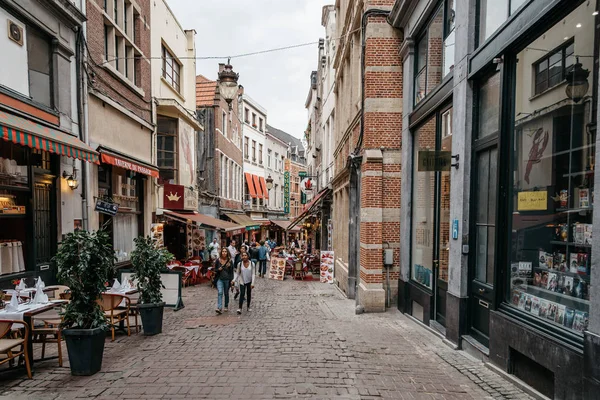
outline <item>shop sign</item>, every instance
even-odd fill
[[[450,171],[451,165],[452,163],[451,152],[447,151],[429,151],[427,150],[423,151],[418,151],[418,172],[435,171]]]
[[[529,191],[527,192],[522,192],[518,193],[518,211],[540,211],[547,210],[547,191]]]
[[[101,155],[102,162],[114,165],[118,167],[136,172],[157,178],[160,176],[158,170],[151,169],[142,165],[113,156],[103,153]]]
[[[301,190],[303,194],[310,193],[312,193],[313,189],[313,183],[311,179],[311,178],[306,177],[301,181],[300,186]]]
[[[100,199],[97,199],[95,207],[95,211],[105,214],[113,216],[117,214],[119,207],[119,205],[115,203],[108,201]]]
[[[260,225],[251,225],[253,226],[248,226],[244,229],[247,231],[258,230],[260,229]]]
[[[290,209],[290,172],[286,170],[284,174],[284,212],[289,215]]]
[[[195,191],[191,188],[185,187],[181,185],[165,184],[164,187],[163,196],[164,208],[171,210],[197,210],[198,206],[198,199]]]
[[[244,230],[242,229],[238,229],[228,232],[229,236],[233,236],[240,235],[242,234]]]

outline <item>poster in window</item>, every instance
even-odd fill
[[[526,190],[543,187],[547,187],[552,185],[553,164],[552,152],[553,134],[553,123],[552,118],[547,117],[523,124],[520,128],[519,133],[521,137],[521,160],[519,181],[521,190]]]

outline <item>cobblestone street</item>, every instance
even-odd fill
[[[258,279],[253,296],[253,312],[235,315],[235,305],[227,315],[215,316],[216,290],[204,285],[184,289],[185,308],[177,313],[166,309],[163,334],[152,337],[119,335],[113,344],[107,339],[102,371],[91,377],[72,377],[67,363],[60,369],[55,360],[36,363],[34,380],[27,380],[24,373],[16,375],[0,374],[0,399],[147,398],[265,399],[270,398],[366,399],[375,398],[414,399],[449,399],[530,398],[476,361],[448,348],[441,340],[395,310],[382,314],[354,315],[354,301],[346,299],[332,286],[315,282],[303,282],[287,279],[283,282]],[[39,346],[34,354],[39,358]]]

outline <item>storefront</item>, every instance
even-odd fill
[[[71,190],[77,186],[76,170],[72,167],[64,178],[67,192],[62,193],[61,157],[81,160],[85,162],[97,163],[99,158],[97,153],[78,139],[67,133],[7,112],[0,111],[0,183],[0,223],[2,227],[0,231],[0,282],[10,284],[11,280],[27,276],[42,276],[45,281],[51,283],[56,281],[56,271],[52,262],[57,247],[60,218],[61,202],[66,202]],[[73,161],[64,161],[73,165]]]
[[[261,227],[261,223],[252,219],[246,215],[242,214],[226,213],[225,216],[230,219],[232,223],[239,225],[244,227],[244,233],[238,238],[233,238],[238,241],[238,244],[246,241],[251,242],[258,240],[260,233]]]
[[[324,225],[325,233],[327,228],[327,222],[323,223],[324,217],[328,216],[331,200],[332,190],[326,188],[319,192],[305,207],[303,212],[290,223],[286,230],[289,234],[295,227],[300,227],[301,231],[292,238],[303,240],[305,245],[312,250],[321,249],[321,243],[322,228]]]

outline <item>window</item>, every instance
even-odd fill
[[[227,113],[223,111],[222,114],[222,134],[227,137]]]
[[[247,159],[249,159],[249,139],[248,137],[244,137],[244,157]]]
[[[256,141],[253,140],[252,143],[252,161],[255,162],[256,162]]]
[[[270,168],[271,168],[271,160],[272,150],[270,149],[268,149],[267,158],[267,167]]]
[[[104,57],[107,62],[109,59],[109,35],[111,34],[111,30],[109,26],[105,24],[104,29]]]
[[[263,119],[261,118],[259,118],[259,130],[262,131],[263,131]]]
[[[179,63],[170,51],[163,45],[162,48],[162,75],[165,80],[178,92],[180,92],[180,69],[181,67]]]
[[[249,123],[249,109],[247,108],[245,108],[245,122],[248,123]]]
[[[177,119],[169,118],[158,116],[157,127],[157,160],[161,182],[176,183],[177,177],[177,136],[178,124]]]
[[[113,18],[115,25],[118,25],[118,4],[119,0],[113,0],[114,5],[114,9]]]
[[[124,5],[124,30],[127,35],[129,35],[128,26],[128,16],[130,4],[126,3]]]
[[[49,40],[30,27],[28,27],[27,32],[28,71],[29,75],[29,89],[31,98],[36,101],[49,107],[53,107],[52,96],[52,54]]]
[[[117,36],[115,36],[115,42],[114,40],[115,46],[115,61],[114,59],[116,70],[119,71],[120,71],[119,65],[120,66],[119,52],[120,42],[120,38]]]
[[[539,94],[561,83],[565,78],[567,71],[574,65],[574,43],[572,39],[569,42],[562,45],[548,54],[542,59],[533,65],[535,86],[535,94]]]
[[[258,160],[259,164],[263,165],[263,144],[259,144],[259,156]]]
[[[497,72],[480,85],[478,92],[478,106],[479,114],[478,118],[477,140],[497,133],[499,129],[500,97],[500,73]]]
[[[256,114],[254,113],[252,113],[252,126],[256,128],[257,124],[256,126]]]
[[[509,16],[513,14],[526,0],[479,0],[479,44],[483,43],[487,39],[507,20]]]
[[[414,80],[415,92],[414,104],[418,104],[421,101],[436,87],[442,82],[443,78],[452,71],[454,63],[454,19],[455,15],[454,4],[454,0],[446,0],[443,5],[439,7],[430,21],[416,44],[416,71]]]
[[[565,67],[567,50],[573,47],[573,43],[563,43],[565,38],[575,37],[576,53],[590,57],[580,57],[578,68],[590,72],[597,68],[597,41],[587,39],[595,37],[594,5],[584,2],[570,14],[539,36],[517,55],[514,82],[514,125],[511,149],[512,159],[510,181],[506,184],[510,215],[508,230],[511,234],[507,244],[509,257],[503,268],[507,273],[505,301],[517,311],[531,316],[548,330],[559,333],[564,330],[579,335],[587,328],[590,309],[590,292],[591,274],[597,272],[590,266],[596,263],[592,249],[593,200],[595,168],[595,135],[588,130],[598,122],[589,114],[598,100],[596,92],[584,85],[577,85],[553,91],[551,96],[533,96],[537,91],[562,81]],[[531,49],[549,49],[545,59],[538,63],[539,51]],[[531,85],[531,65],[541,78]],[[582,90],[581,97],[572,95],[575,86]],[[589,102],[582,99],[583,95],[592,97]],[[543,62],[541,71],[537,68]]]

